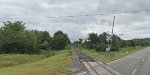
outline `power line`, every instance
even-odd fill
[[[4,17],[0,17],[0,19],[27,19],[40,18],[50,19],[63,18],[71,18],[85,16],[86,17],[93,16],[102,15],[115,14],[120,14],[125,13],[123,14],[134,13],[146,12],[150,12],[150,10],[148,9],[144,10],[139,10],[131,11],[119,12],[115,12],[104,14],[106,13],[102,13],[90,14],[78,15],[72,16],[74,15],[62,16],[57,17],[53,16],[41,17],[33,17],[23,18],[19,17],[21,18],[17,17],[10,17],[6,18]]]

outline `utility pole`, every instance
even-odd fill
[[[111,33],[110,35],[108,30],[108,35],[105,37],[107,37],[106,40],[108,44],[108,48],[106,48],[106,52],[110,51],[112,46],[112,42],[113,32],[115,19],[115,16],[114,16],[112,29],[112,35]]]
[[[113,34],[114,24],[115,20],[115,16],[114,15],[113,23],[112,32],[112,36]]]

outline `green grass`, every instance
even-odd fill
[[[114,54],[114,56],[108,56],[107,57],[106,52],[97,52],[91,49],[82,49],[82,51],[89,55],[100,59],[105,62],[110,62],[123,57],[136,52],[141,50],[145,48],[146,47],[130,47],[128,48],[121,48],[121,50],[117,52],[113,52]]]
[[[8,67],[15,66],[23,64],[30,63],[43,59],[54,55],[59,53],[57,52],[59,51],[44,51],[40,54],[0,54],[0,68],[4,67]]]
[[[65,70],[64,67],[70,65],[71,63],[71,54],[70,50],[64,50],[60,51],[56,54],[58,55],[56,55],[43,59],[30,63],[20,65],[16,66],[8,67],[4,67],[0,68],[0,75],[63,75],[69,72],[70,71]]]
[[[1,54],[0,57],[0,68],[5,67],[15,66],[18,65],[32,62],[45,58],[44,57],[43,55],[35,55],[21,54]]]

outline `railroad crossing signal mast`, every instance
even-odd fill
[[[106,40],[108,44],[108,48],[106,48],[106,52],[110,51],[112,46],[112,42],[113,32],[115,19],[115,16],[114,16],[112,29],[112,35],[111,33],[110,35],[108,30],[108,35],[105,37],[107,37]]]

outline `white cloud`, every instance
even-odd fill
[[[99,0],[1,0],[0,5],[0,16],[6,18],[6,19],[0,19],[1,24],[3,21],[12,20],[12,19],[7,19],[12,17],[21,18],[19,19],[13,19],[14,22],[14,20],[20,20],[26,23],[27,28],[29,29],[48,30],[51,35],[58,30],[63,30],[66,34],[67,32],[71,40],[75,40],[79,38],[83,38],[87,37],[88,33],[93,32],[99,33],[106,32],[111,29],[112,25],[112,20],[114,15],[116,16],[115,27],[114,33],[117,34],[125,34],[122,36],[120,36],[124,39],[130,39],[139,37],[140,38],[146,38],[150,37],[150,31],[149,33],[150,25],[150,20],[149,22],[150,17],[150,13],[149,12],[129,13],[122,13],[120,12],[134,11],[138,11],[148,9],[150,8],[150,4],[149,0]],[[57,18],[43,18],[46,17],[56,17],[67,16],[69,15],[73,15],[78,17],[71,17],[65,18],[67,17]],[[98,13],[102,13],[106,15],[86,16],[79,16],[81,15],[92,14],[96,14]],[[110,14],[113,12],[118,13],[116,14]]]

